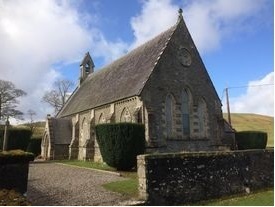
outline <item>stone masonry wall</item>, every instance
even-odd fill
[[[154,70],[146,84],[141,94],[141,98],[144,104],[147,109],[149,122],[147,129],[150,138],[149,143],[152,152],[168,151],[184,151],[182,150],[194,151],[199,148],[206,151],[216,146],[216,151],[222,143],[220,139],[223,135],[223,126],[221,120],[223,120],[220,101],[210,78],[194,44],[191,37],[186,29],[180,24],[177,29],[173,34],[167,46],[160,57]],[[188,114],[189,132],[184,133],[183,128],[183,119],[182,115],[183,103],[182,92],[187,90],[188,98]],[[172,110],[171,133],[167,135],[166,110],[166,100],[168,96],[172,97]],[[188,50],[192,59],[192,63],[188,66],[182,64],[179,54],[182,47]],[[201,111],[199,106],[205,106],[203,120]],[[180,140],[190,141],[191,142],[176,142]],[[173,148],[169,143],[173,143],[176,148]],[[189,145],[184,145],[181,143],[186,143]],[[193,142],[197,143],[194,146]]]
[[[70,156],[74,159],[85,160],[92,160],[96,162],[103,162],[101,155],[99,147],[95,136],[95,125],[102,123],[107,123],[130,122],[142,122],[142,104],[143,104],[137,96],[134,96],[120,101],[95,108],[94,109],[85,111],[79,114],[72,120],[74,126],[78,121],[78,130],[72,133],[76,140],[72,140],[76,143],[74,147],[76,151],[72,157],[72,151]],[[127,109],[127,113],[123,116],[123,112]],[[75,128],[72,129],[75,130]]]
[[[253,190],[269,187],[273,187],[274,183],[274,149],[267,150],[252,150],[228,152],[194,153],[163,154],[155,155],[144,155],[138,156],[138,165],[139,187],[140,197],[146,200],[148,205],[171,205],[191,203],[197,201],[218,198],[222,196],[245,192],[248,193]]]

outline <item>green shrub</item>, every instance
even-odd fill
[[[9,128],[8,131],[8,135],[7,150],[20,149],[26,152],[32,133],[30,129],[22,128]],[[3,142],[4,136],[2,135],[2,136],[0,135],[0,149],[4,148],[3,147]],[[0,134],[3,134],[4,134],[4,131],[0,130]]]
[[[136,156],[144,153],[145,149],[145,134],[144,125],[131,123],[117,123],[115,124],[101,124],[96,126],[96,135],[102,157],[104,162],[105,162],[110,166],[118,169],[119,170],[129,170],[135,166],[136,166]]]
[[[37,156],[41,154],[41,144],[42,138],[34,138],[34,137],[30,139],[27,149],[27,152],[31,152],[32,153],[36,156]]]
[[[236,142],[237,145],[239,150],[252,149],[264,149],[266,148],[267,140],[267,134],[266,132],[256,131],[242,131],[240,132],[236,132],[235,136]]]

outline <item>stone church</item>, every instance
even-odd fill
[[[95,72],[93,60],[88,52],[80,64],[80,77],[79,84],[64,106],[55,117],[48,117],[42,142],[42,156],[46,159],[73,159],[102,161],[100,152],[95,135],[95,126],[100,123],[134,122],[145,124],[146,149],[148,153],[159,152],[202,151],[222,150],[226,149],[225,140],[230,143],[234,138],[234,134],[228,124],[224,121],[221,108],[222,104],[184,21],[180,9],[177,23],[169,29],[108,65]]]

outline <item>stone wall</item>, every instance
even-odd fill
[[[140,197],[148,202],[148,205],[169,205],[184,204],[204,200],[222,197],[223,196],[239,193],[249,192],[253,190],[269,187],[273,187],[274,179],[274,149],[267,150],[251,150],[228,152],[212,152],[167,154],[149,155],[144,155],[138,156],[138,165],[139,187]]]

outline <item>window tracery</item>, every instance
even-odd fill
[[[121,114],[120,121],[121,122],[132,122],[132,117],[127,107],[125,107],[122,112]]]

